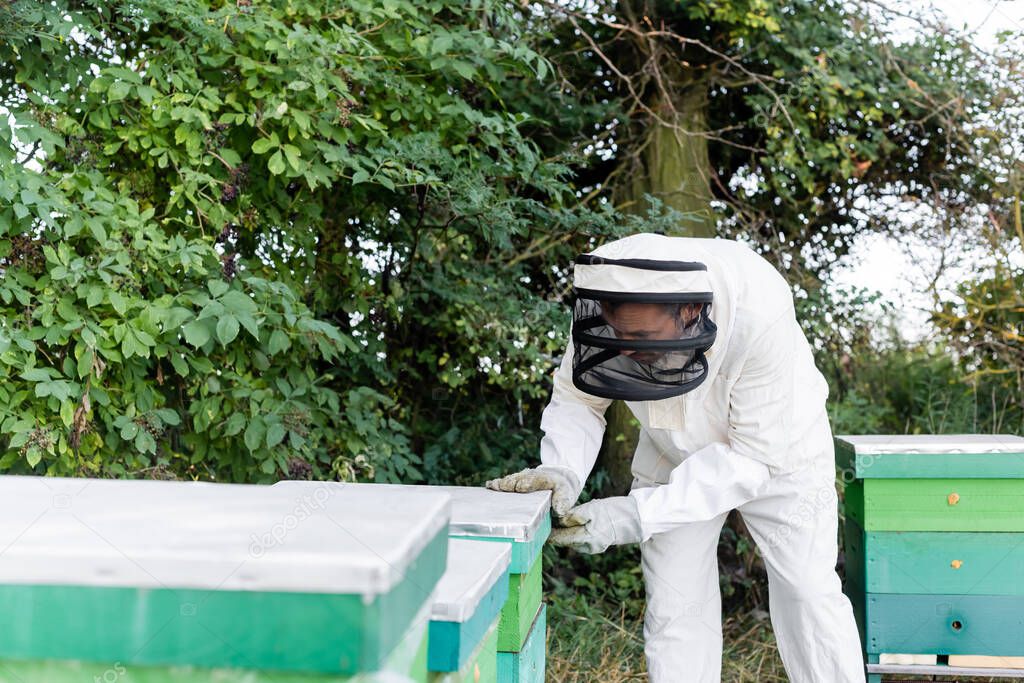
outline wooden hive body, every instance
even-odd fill
[[[836,436],[837,461],[845,488],[846,591],[853,604],[866,653],[871,682],[880,680],[880,673],[968,675],[967,666],[994,676],[996,671],[972,665],[992,660],[1007,665],[1002,674],[1024,676],[1024,669],[1012,667],[1024,654],[1024,438],[1000,435],[898,436]]]

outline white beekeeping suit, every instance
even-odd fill
[[[578,258],[573,278],[577,296],[572,342],[555,374],[552,398],[542,417],[541,467],[487,483],[493,488],[522,491],[552,487],[556,520],[568,527],[554,531],[554,542],[597,553],[612,544],[640,542],[648,602],[644,633],[650,680],[659,683],[720,681],[722,639],[717,554],[718,537],[729,510],[738,509],[761,552],[768,572],[771,620],[789,680],[799,683],[842,683],[865,680],[859,638],[851,608],[835,571],[838,529],[833,446],[825,405],[828,388],[795,317],[792,294],[786,282],[768,262],[738,242],[641,234],[615,241]],[[568,511],[595,463],[605,427],[604,413],[613,398],[623,398],[642,427],[632,466],[634,484],[629,496],[592,501]],[[638,342],[612,325],[615,307],[626,301],[689,307],[677,339]]]

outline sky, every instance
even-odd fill
[[[932,331],[927,322],[932,298],[927,292],[929,280],[934,274],[940,253],[919,240],[907,239],[898,240],[880,235],[867,235],[858,239],[852,251],[836,269],[831,279],[834,284],[847,288],[855,287],[878,292],[894,311],[899,328],[907,339],[916,341],[929,337]],[[1024,32],[1024,0],[935,0],[930,4],[945,16],[949,27],[966,31],[983,47],[996,46],[996,33],[1009,30]],[[962,268],[952,268],[943,284],[947,289],[971,269],[971,257],[966,257]],[[885,3],[896,10],[921,9],[921,2],[901,2],[897,0]],[[962,243],[955,245],[959,254],[966,254],[971,245]],[[896,30],[914,30],[909,21],[906,26],[896,25]]]

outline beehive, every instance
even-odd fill
[[[432,608],[429,634],[428,669],[433,672],[432,683],[468,681],[472,683],[495,683],[497,674],[497,628],[499,615],[508,595],[508,571],[511,554],[510,546],[452,538],[449,543],[448,566],[438,585]]]
[[[314,484],[306,489],[183,482],[89,480],[0,476],[0,626],[0,681],[70,681],[114,678],[149,683],[328,683],[380,680],[426,681],[427,631],[432,593],[446,566],[450,497],[434,489],[401,493],[359,484],[328,488]]]
[[[511,547],[507,597],[502,608],[497,630],[498,668],[498,683],[537,683],[545,680],[546,626],[542,602],[542,549],[551,531],[549,491],[524,494],[497,492],[480,487],[395,485],[379,484],[374,488],[401,491],[429,490],[442,492],[451,497],[450,534],[452,538],[505,544]],[[309,482],[279,482],[274,488],[300,488],[313,484]],[[318,486],[347,486],[337,483]]]
[[[881,681],[881,673],[906,673],[1024,677],[1024,669],[1015,668],[1024,654],[1024,438],[1000,435],[898,436],[837,436],[837,461],[845,486],[846,591],[854,605],[868,663],[869,681]]]
[[[453,537],[509,544],[512,550],[509,581],[509,595],[503,608],[498,630],[498,683],[541,683],[545,678],[546,626],[542,601],[542,569],[541,550],[551,531],[549,508],[551,495],[547,492],[523,494],[497,492],[475,487],[439,487],[453,498],[450,532]]]

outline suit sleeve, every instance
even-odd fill
[[[541,467],[556,467],[570,470],[576,478],[580,491],[595,464],[601,444],[606,423],[604,413],[612,401],[592,396],[577,389],[572,383],[572,343],[570,342],[560,365],[554,373],[552,397],[542,414],[541,428],[544,433],[540,447]]]
[[[637,500],[645,540],[653,534],[670,530],[685,523],[710,520],[753,499],[770,478],[773,471],[782,467],[793,441],[792,426],[794,421],[796,364],[800,361],[800,342],[807,344],[790,308],[787,315],[774,322],[748,345],[749,351],[730,393],[728,443],[714,442],[692,453],[672,470],[668,483],[659,486],[634,489],[630,494]]]

